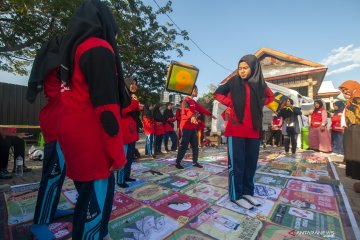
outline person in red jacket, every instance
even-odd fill
[[[60,197],[62,187],[65,177],[65,164],[63,155],[57,140],[58,118],[58,113],[60,109],[60,92],[61,82],[59,78],[60,63],[59,50],[62,37],[57,37],[43,45],[35,58],[28,84],[27,94],[26,98],[31,104],[35,101],[38,94],[43,90],[48,102],[41,110],[39,116],[40,127],[45,140],[43,166],[42,174],[36,204],[33,222],[31,229],[32,234],[38,239],[55,239],[54,235],[50,230],[48,226],[57,217],[61,217],[65,215],[72,214],[74,210],[63,210],[57,209]]]
[[[330,137],[331,138],[329,130],[327,128],[327,112],[325,108],[323,108],[323,104],[321,100],[315,100],[314,103],[314,110],[311,116],[310,128],[309,133],[309,142],[310,148],[316,151],[327,152],[332,152],[331,141]]]
[[[268,145],[273,145],[273,137],[275,140],[275,142],[274,142],[276,146],[279,146],[282,135],[281,131],[282,131],[283,118],[282,117],[278,117],[277,114],[273,114],[272,118],[271,127],[271,132],[269,138],[267,142]]]
[[[199,147],[203,147],[204,136],[205,124],[205,118],[203,114],[198,114],[197,119],[198,124],[197,125],[198,144]]]
[[[168,145],[168,141],[170,137],[172,143],[171,147],[171,151],[176,151],[177,147],[177,137],[174,128],[174,123],[176,119],[173,112],[173,104],[171,103],[167,103],[166,105],[166,109],[164,110],[165,130],[164,140],[165,150],[167,152],[169,152]]]
[[[331,128],[331,136],[333,153],[340,155],[344,154],[343,144],[344,130],[344,126],[342,126],[341,121],[343,114],[345,106],[345,104],[344,103],[340,101],[336,101],[334,104],[334,113],[331,119],[332,123]]]
[[[130,78],[125,78],[125,85],[127,91],[131,97],[131,101],[127,104],[122,104],[121,117],[121,124],[123,136],[124,148],[126,155],[127,162],[123,169],[118,171],[117,178],[117,184],[122,188],[127,188],[128,186],[127,182],[132,182],[137,180],[130,177],[131,173],[131,166],[134,159],[136,141],[140,140],[139,139],[139,129],[142,128],[142,124],[140,120],[140,107],[139,102],[135,94],[138,88],[136,79],[128,77]]]
[[[155,122],[152,111],[153,111],[153,107],[154,108],[152,104],[145,104],[142,117],[143,118],[143,122],[144,132],[146,137],[145,148],[145,155],[154,157],[153,152],[154,132],[155,132],[154,128]]]
[[[255,206],[259,206],[259,203],[254,196],[254,178],[259,154],[260,142],[259,138],[262,125],[263,107],[274,99],[273,93],[266,84],[262,73],[261,66],[256,56],[252,55],[246,55],[239,60],[237,73],[227,81],[219,86],[214,94],[214,98],[226,106],[231,108],[230,117],[226,126],[224,135],[228,137],[228,155],[229,195],[230,200],[241,207],[251,209]]]
[[[120,104],[126,97],[122,67],[116,42],[118,27],[112,13],[105,3],[95,0],[88,0],[81,5],[72,18],[60,47],[61,61],[60,76],[62,81],[60,99],[62,107],[59,114],[58,141],[63,152],[66,165],[66,175],[73,180],[78,193],[78,196],[74,211],[72,239],[109,239],[108,227],[113,201],[115,182],[113,171],[122,168],[126,162],[123,144],[123,137],[120,125]]]
[[[165,121],[164,116],[161,112],[160,108],[164,107],[159,102],[154,108],[153,112],[154,116],[155,123],[154,128],[155,141],[155,145],[154,149],[155,151],[155,155],[161,155],[164,153],[161,151],[161,147],[162,143],[165,133],[165,129],[164,125]]]
[[[180,164],[185,154],[190,142],[192,148],[193,158],[193,166],[201,168],[203,167],[198,163],[198,150],[199,152],[198,144],[197,129],[196,131],[197,125],[197,118],[196,116],[197,112],[202,113],[207,115],[211,115],[211,113],[195,101],[193,98],[198,96],[198,90],[196,85],[195,85],[191,96],[188,96],[183,99],[181,117],[180,127],[182,130],[182,136],[181,141],[176,160],[176,168],[181,169],[185,168]]]

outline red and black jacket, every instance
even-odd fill
[[[176,119],[176,118],[173,113],[172,110],[168,109],[167,108],[164,112],[164,116],[165,124],[164,123],[165,132],[173,132],[174,130],[174,123]]]
[[[229,118],[225,128],[224,136],[231,136],[247,138],[259,138],[260,134],[260,131],[253,128],[253,123],[252,118],[257,116],[252,116],[250,108],[250,88],[248,83],[246,81],[245,85],[246,91],[245,103],[244,114],[244,118],[241,124],[233,108],[231,93],[229,92],[226,96],[221,94],[214,94],[214,98],[224,105],[230,108]],[[274,96],[270,88],[266,86],[265,101],[265,105],[273,101],[274,100]]]
[[[66,162],[66,174],[72,179],[76,181],[89,181],[107,178],[112,174],[111,169],[118,169],[124,166],[126,161],[123,145],[123,139],[122,130],[120,127],[120,108],[118,88],[118,82],[114,51],[110,44],[106,41],[102,39],[94,37],[90,37],[78,45],[75,52],[73,63],[73,70],[71,80],[68,84],[62,84],[60,97],[61,101],[61,114],[59,114],[59,123],[58,140],[63,151]]]
[[[183,99],[183,101],[182,106],[180,128],[182,129],[186,129],[193,130],[197,128],[197,124],[191,123],[191,119],[193,116],[196,117],[196,112],[198,112],[207,115],[211,115],[211,113],[199,104],[194,100],[190,97],[188,96]]]

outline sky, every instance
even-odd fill
[[[283,0],[259,0],[255,1],[233,0],[173,0],[173,11],[169,15],[181,29],[188,31],[190,38],[198,44],[201,49],[222,65],[231,70],[235,70],[239,59],[244,55],[254,53],[262,47],[266,47],[328,66],[328,70],[324,80],[332,80],[336,88],[344,81],[350,79],[360,81],[360,0],[303,0],[299,1]],[[173,60],[180,61],[193,65],[200,69],[197,81],[200,94],[208,92],[208,84],[217,84],[229,75],[229,71],[217,65],[206,56],[190,41],[184,42],[191,50],[184,52],[184,57],[178,58],[175,52],[169,53]],[[27,77],[22,77],[11,74],[0,73],[0,81],[26,85]],[[157,18],[161,24],[170,21],[165,15]],[[144,3],[156,7],[153,0],[143,0]],[[167,0],[156,0],[159,5],[164,5]]]

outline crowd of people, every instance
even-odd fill
[[[145,154],[152,157],[171,151],[177,154],[175,168],[184,169],[181,163],[190,144],[192,151],[193,167],[202,168],[198,161],[199,147],[203,145],[205,122],[205,115],[211,116],[210,112],[194,100],[199,91],[195,85],[191,95],[182,99],[179,109],[174,114],[173,103],[155,104],[146,103],[142,106],[137,97],[138,83],[136,79],[131,77],[125,78],[116,41],[118,26],[109,8],[98,0],[88,0],[76,11],[64,35],[52,39],[40,49],[35,59],[29,81],[27,100],[33,102],[39,92],[44,91],[48,103],[40,112],[40,126],[45,139],[45,144],[42,176],[31,233],[38,239],[55,239],[48,226],[56,217],[73,214],[73,226],[72,239],[110,239],[108,228],[114,194],[115,183],[122,188],[127,188],[129,183],[137,180],[131,177],[131,169],[141,128],[146,135]],[[227,138],[229,196],[230,200],[242,208],[250,209],[261,204],[254,196],[254,179],[259,153],[263,120],[263,107],[274,101],[274,94],[266,83],[257,57],[253,55],[244,55],[238,63],[236,74],[216,89],[213,97],[227,107],[223,115],[226,124],[224,134]],[[347,165],[347,175],[360,180],[359,153],[357,147],[360,141],[360,90],[359,83],[344,83],[340,88],[347,100],[346,106],[340,102],[336,102],[330,132],[327,125],[327,112],[321,101],[315,101],[314,110],[310,118],[310,147],[314,150],[344,154]],[[300,132],[301,108],[295,107],[292,99],[288,99],[285,106],[272,117],[271,136],[275,138],[275,145],[281,145],[282,135],[284,139],[285,152],[295,154],[297,147],[297,136]],[[74,211],[65,211],[57,208],[61,190],[65,175],[74,181],[78,196]],[[1,131],[1,156],[7,154],[9,144],[14,146],[14,157],[19,155],[24,159],[24,135],[19,133],[8,133]],[[1,176],[7,176],[7,165],[1,162]]]

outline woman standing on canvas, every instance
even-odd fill
[[[357,81],[349,80],[340,85],[340,89],[347,100],[345,110],[345,118],[346,126],[344,134],[344,161],[346,161],[346,175],[356,179],[360,180],[360,121],[360,85]],[[356,192],[360,192],[360,183],[354,183],[354,189]]]
[[[214,98],[231,109],[230,114],[224,135],[228,137],[228,160],[229,164],[228,168],[229,178],[229,197],[231,201],[244,208],[251,209],[255,206],[259,206],[259,203],[254,196],[254,177],[258,159],[260,144],[259,138],[262,125],[263,107],[274,99],[273,93],[266,84],[262,73],[261,66],[256,56],[252,55],[246,55],[239,60],[237,73],[226,82],[221,84],[215,92]]]
[[[323,108],[323,104],[321,100],[315,100],[314,103],[314,110],[311,116],[310,125],[309,138],[309,142],[310,148],[317,151],[326,152],[332,152],[330,133],[327,128],[327,112],[325,108]]]

